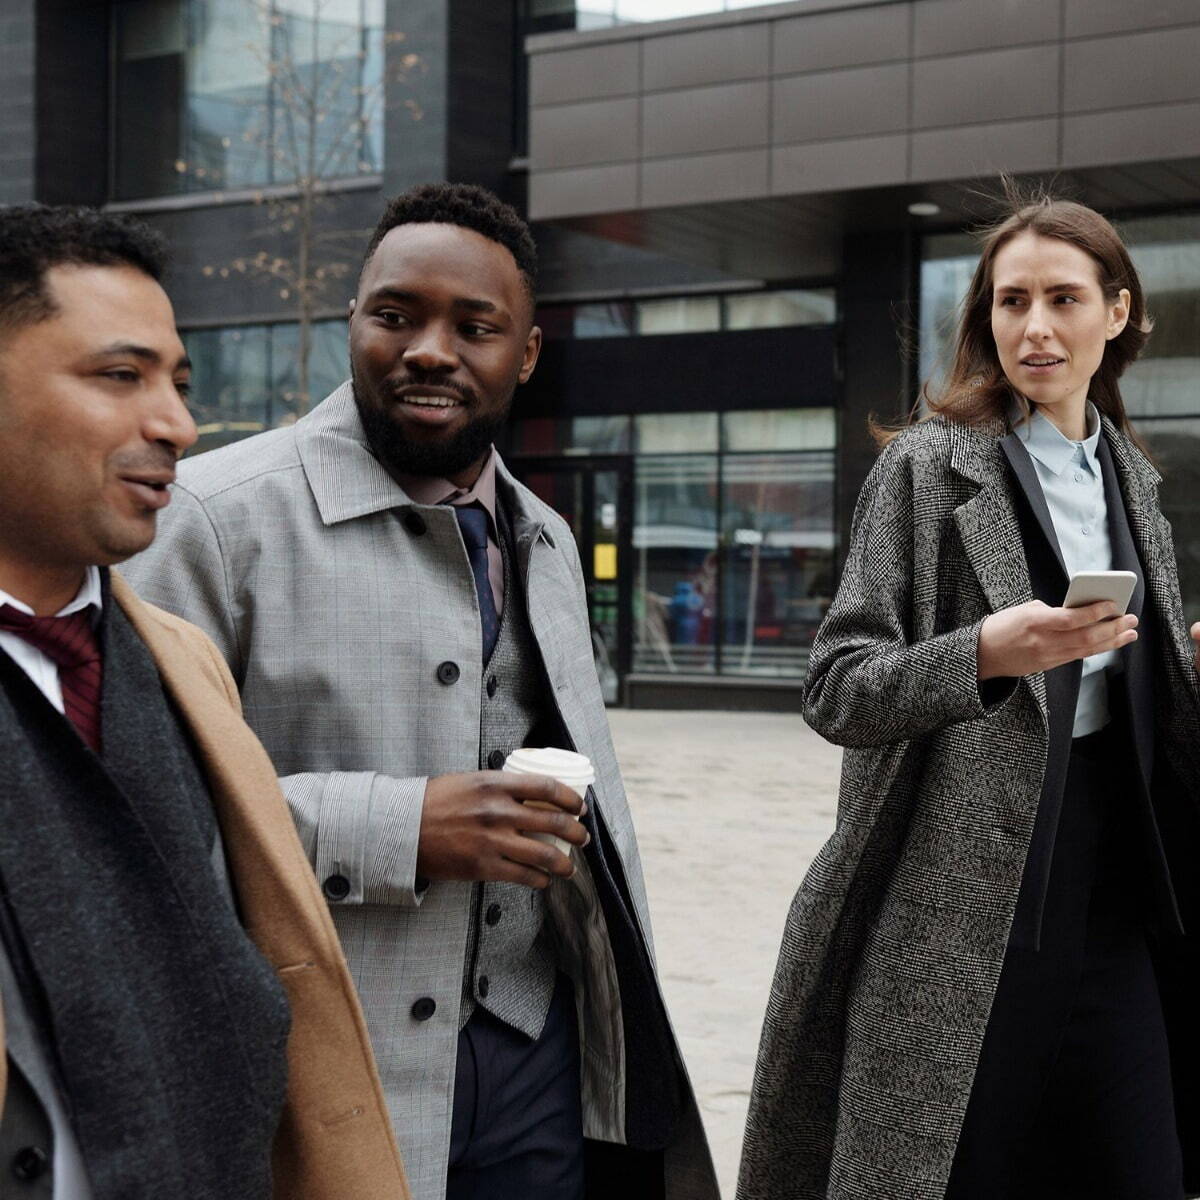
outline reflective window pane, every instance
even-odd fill
[[[383,7],[380,0],[266,0],[252,5],[240,0],[125,0],[114,5],[115,104],[114,189],[117,199],[293,182],[300,177],[342,177],[380,170],[382,141]]]
[[[723,448],[727,451],[785,450],[832,450],[836,444],[836,411],[831,408],[756,410],[729,412],[722,415]]]
[[[1138,423],[1138,431],[1150,448],[1163,479],[1160,488],[1160,502],[1164,514],[1171,523],[1185,614],[1189,624],[1200,619],[1200,415],[1189,420],[1149,420]]]
[[[715,668],[718,563],[717,514],[717,458],[713,456],[642,456],[636,459],[633,545],[635,564],[634,609],[634,670],[665,673],[713,672]]]
[[[725,311],[725,327],[732,330],[829,324],[836,322],[836,297],[833,289],[812,290],[782,290],[732,295],[724,297]]]
[[[193,454],[291,422],[322,399],[349,375],[343,320],[315,322],[312,326],[309,351],[310,399],[306,404],[300,395],[298,363],[299,347],[298,327],[293,323],[187,331],[182,336],[193,364],[190,406],[201,434]]]
[[[718,413],[685,413],[681,414],[640,414],[634,417],[635,438],[634,447],[636,452],[654,454],[716,451],[718,447]]]
[[[831,599],[834,586],[834,454],[824,453],[726,456],[723,465],[723,501],[722,673],[801,677],[806,672],[811,642]]]
[[[646,335],[719,331],[721,324],[720,298],[716,296],[700,296],[641,301],[636,304],[636,327],[638,333]]]
[[[519,455],[574,455],[628,453],[630,449],[630,416],[600,416],[565,418],[523,418],[514,423],[511,439],[512,453]]]

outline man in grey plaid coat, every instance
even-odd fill
[[[300,422],[188,462],[155,546],[128,571],[142,594],[204,626],[221,648],[239,685],[246,717],[272,756],[302,839],[326,894],[362,999],[390,1110],[416,1200],[518,1197],[575,1200],[587,1194],[705,1200],[718,1194],[703,1130],[657,984],[641,865],[596,677],[579,557],[568,525],[509,475],[490,444],[537,359],[541,333],[533,324],[534,244],[516,214],[480,188],[433,184],[393,200],[370,243],[350,321],[351,379]],[[510,750],[552,744],[588,755],[597,774],[585,804],[561,783],[498,771]],[[527,833],[554,834],[570,843],[571,857]]]

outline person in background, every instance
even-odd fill
[[[1193,1120],[1200,1089],[1194,1005],[1200,910],[1195,864],[1200,845],[1200,677],[1184,619],[1171,536],[1157,499],[1158,478],[1126,416],[1118,381],[1150,334],[1145,298],[1130,256],[1109,221],[1085,206],[1044,196],[1018,203],[988,234],[962,311],[953,365],[927,416],[891,434],[858,499],[847,566],[814,646],[804,701],[807,722],[845,750],[837,827],[802,883],[787,923],[754,1081],[738,1195],[744,1200],[863,1196],[966,1200],[1103,1197],[1107,1200],[1177,1200],[1200,1187],[1200,1140]],[[1127,614],[1108,602],[1062,607],[1071,575],[1125,569],[1137,577]]]
[[[297,424],[188,460],[158,542],[129,568],[140,593],[202,625],[217,641],[238,683],[247,718],[272,755],[303,842],[331,907],[361,993],[398,1139],[418,1200],[573,1200],[584,1195],[707,1200],[717,1191],[703,1129],[657,983],[640,861],[599,688],[578,553],[567,523],[510,476],[493,447],[517,388],[534,370],[542,336],[533,322],[536,255],[530,232],[511,209],[482,188],[444,183],[411,190],[390,203],[369,243],[349,321],[350,379]],[[510,751],[528,746],[573,749],[591,759],[597,777],[585,803],[561,782],[500,771]],[[526,835],[557,835],[565,851]]]
[[[122,1197],[185,1197],[189,1200],[396,1200],[409,1195],[352,983],[265,753],[240,718],[236,692],[218,652],[196,628],[141,602],[109,567],[150,545],[181,453],[197,438],[186,404],[189,367],[163,287],[163,248],[146,227],[81,208],[0,208],[0,1177],[3,1196],[96,1200]]]

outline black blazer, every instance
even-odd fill
[[[1149,896],[1154,924],[1168,932],[1182,934],[1184,927],[1162,834],[1162,809],[1171,798],[1155,795],[1154,670],[1156,638],[1153,617],[1145,602],[1144,569],[1136,551],[1123,496],[1106,438],[1101,436],[1097,452],[1103,480],[1114,569],[1132,571],[1138,577],[1128,610],[1139,618],[1139,639],[1119,652],[1119,660],[1108,672],[1110,709],[1126,718],[1136,768],[1131,772],[1137,794],[1130,799],[1136,807],[1141,855],[1148,873]],[[1037,949],[1064,791],[1082,666],[1078,660],[1045,673],[1049,730],[1046,773],[1010,940],[1018,948]],[[999,442],[1009,462],[1034,597],[1053,607],[1061,605],[1069,580],[1049,510],[1033,462],[1018,435],[1012,432]]]

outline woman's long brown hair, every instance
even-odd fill
[[[1089,399],[1124,433],[1137,440],[1126,413],[1118,382],[1125,369],[1140,355],[1151,330],[1143,289],[1126,247],[1110,222],[1091,208],[1075,202],[1057,199],[1047,193],[1023,197],[1005,180],[1009,214],[981,232],[981,256],[961,309],[950,372],[935,394],[928,380],[921,389],[925,412],[917,404],[905,425],[937,415],[970,426],[1005,418],[1014,392],[1000,364],[991,327],[994,261],[1001,248],[1024,231],[1068,242],[1086,252],[1097,264],[1101,292],[1111,304],[1123,288],[1130,293],[1129,319],[1122,333],[1107,342],[1100,366],[1090,382]],[[872,432],[881,446],[892,440],[905,426],[885,426],[871,421]]]

